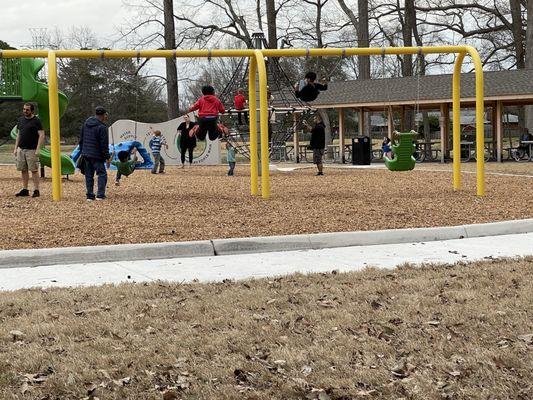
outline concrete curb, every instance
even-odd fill
[[[403,229],[374,231],[344,232],[262,237],[221,239],[198,241],[96,246],[26,250],[8,250],[0,251],[0,268],[31,267],[48,265],[141,260],[146,259],[167,259],[172,258],[228,255],[283,251],[308,250],[343,247],[446,240],[533,232],[533,219],[525,219],[482,224],[445,227]]]
[[[25,250],[14,250],[0,251],[0,268],[31,267],[47,265],[103,262],[124,261],[129,261],[143,259],[153,259],[208,256],[215,256],[213,246],[209,240],[199,241],[141,244],[132,244],[78,247]]]

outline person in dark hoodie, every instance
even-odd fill
[[[218,114],[226,111],[220,100],[215,95],[215,91],[213,87],[208,85],[202,87],[202,92],[203,96],[189,108],[189,113],[198,110],[198,128],[196,132],[196,135],[199,140],[205,140],[206,134],[208,134],[211,141],[216,140],[220,135],[217,126]]]
[[[315,126],[311,128],[307,121],[303,120],[303,124],[311,131],[310,147],[313,151],[313,163],[317,165],[318,171],[316,175],[319,176],[323,175],[323,160],[325,145],[325,126],[319,114],[315,114],[314,119]]]
[[[96,197],[97,201],[106,199],[105,193],[107,182],[106,162],[109,162],[110,155],[109,152],[109,146],[108,129],[105,123],[108,119],[108,115],[106,111],[101,105],[95,108],[95,115],[88,118],[85,122],[82,127],[80,136],[79,147],[81,154],[84,158],[85,168],[86,193],[88,201],[93,201]],[[95,197],[94,193],[94,176],[95,172],[97,176],[97,193]]]

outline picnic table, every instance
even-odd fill
[[[529,149],[529,161],[533,161],[533,140],[531,141],[521,141],[521,145],[522,144],[528,145]]]
[[[434,149],[431,147],[435,144],[440,144],[440,141],[436,140],[430,141],[416,141],[415,143],[417,150],[415,153],[415,157],[417,161],[421,162],[425,160],[434,161],[438,160],[438,154],[440,151],[440,149]]]
[[[333,158],[334,162],[342,162],[342,158],[340,152],[340,144],[330,144],[332,145],[327,145],[327,148],[332,150],[333,154]],[[351,160],[351,148],[352,148],[351,144],[345,144],[344,147],[344,160]]]

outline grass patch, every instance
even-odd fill
[[[412,399],[495,399],[500,398],[529,399],[533,397],[533,300],[533,258],[448,266],[402,267],[393,271],[368,269],[362,272],[286,276],[277,279],[207,284],[137,284],[71,289],[24,290],[0,294],[0,353],[0,398],[24,398],[77,399],[95,396],[105,399],[349,399],[363,398]]]

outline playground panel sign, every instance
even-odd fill
[[[127,141],[139,141],[145,148],[149,150],[149,143],[152,137],[152,131],[157,130],[161,131],[161,135],[165,140],[169,147],[167,150],[163,145],[161,152],[165,160],[167,165],[181,165],[179,142],[177,128],[183,121],[183,116],[169,121],[154,124],[138,122],[131,120],[119,120],[112,124],[109,130],[109,140],[110,144],[117,144]],[[217,165],[221,163],[220,140],[210,141],[207,136],[205,141],[197,141],[197,145],[194,152],[193,164],[204,165]]]

